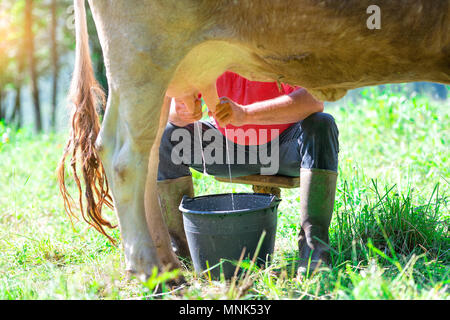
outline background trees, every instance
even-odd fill
[[[17,127],[28,126],[33,126],[37,132],[57,130],[65,125],[64,121],[67,103],[65,96],[70,79],[74,58],[75,41],[73,23],[73,1],[69,0],[0,0],[0,121]],[[90,12],[88,12],[88,19],[90,38],[94,67],[100,83],[107,89],[107,85],[102,55],[95,28]]]

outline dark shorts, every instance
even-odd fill
[[[211,123],[202,121],[183,127],[178,127],[168,122],[162,138],[160,148],[160,161],[158,171],[158,180],[173,179],[190,175],[189,167],[201,172],[205,171],[210,175],[222,177],[234,177],[256,174],[274,174],[295,177],[300,176],[300,168],[313,168],[330,170],[337,172],[339,144],[338,139],[339,132],[333,117],[326,113],[316,113],[293,125],[281,133],[277,138],[266,144],[257,146],[243,146],[226,139]]]

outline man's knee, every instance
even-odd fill
[[[192,129],[188,126],[184,127],[179,127],[168,122],[161,138],[160,149],[160,153],[169,152],[173,149],[174,145],[178,143],[180,140],[182,138],[190,140],[191,134]]]
[[[176,126],[168,122],[162,135],[160,144],[159,153],[160,162],[163,161],[168,161],[170,158],[172,151],[174,147],[173,140],[172,138],[174,134],[179,127]]]
[[[169,122],[168,122],[163,133],[161,140],[161,144],[164,142],[170,142],[173,133],[178,127]]]
[[[330,114],[324,113],[316,113],[302,121],[302,149],[301,153],[303,154],[302,167],[305,168],[316,168],[337,171],[337,167],[339,147],[339,142],[338,138],[339,134],[337,126],[334,119]]]
[[[174,153],[176,146],[180,141],[186,143],[190,146],[191,135],[187,127],[179,127],[174,125],[169,122],[166,126],[161,139],[159,154],[158,181],[162,180],[179,178],[180,177],[190,175],[189,168],[185,165],[184,165],[181,157],[178,152]]]
[[[303,120],[302,125],[303,130],[312,130],[320,132],[327,132],[331,131],[337,133],[338,131],[336,123],[334,117],[327,113],[319,112],[311,115]]]

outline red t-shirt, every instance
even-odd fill
[[[233,72],[227,71],[218,78],[216,82],[218,97],[226,96],[240,105],[248,105],[257,102],[275,98],[284,95],[289,94],[299,88],[290,86],[285,84],[281,84],[281,92],[276,82],[265,82],[251,81]],[[271,141],[294,123],[289,124],[261,125],[253,125],[251,124],[238,127],[231,125],[226,125],[226,134],[227,138],[235,143],[243,145],[261,145]],[[215,125],[225,136],[225,129],[219,126],[214,118]]]

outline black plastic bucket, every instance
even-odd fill
[[[257,247],[264,230],[266,232],[259,250],[256,263],[261,266],[269,261],[274,249],[277,221],[277,208],[281,200],[272,194],[247,193],[233,193],[233,200],[230,194],[217,194],[190,198],[186,196],[182,199],[179,209],[183,214],[184,227],[195,270],[199,273],[210,268],[211,275],[217,279],[222,271],[226,279],[231,278],[235,271],[236,265],[245,246],[244,259],[252,259]],[[219,266],[212,268],[221,262]]]

